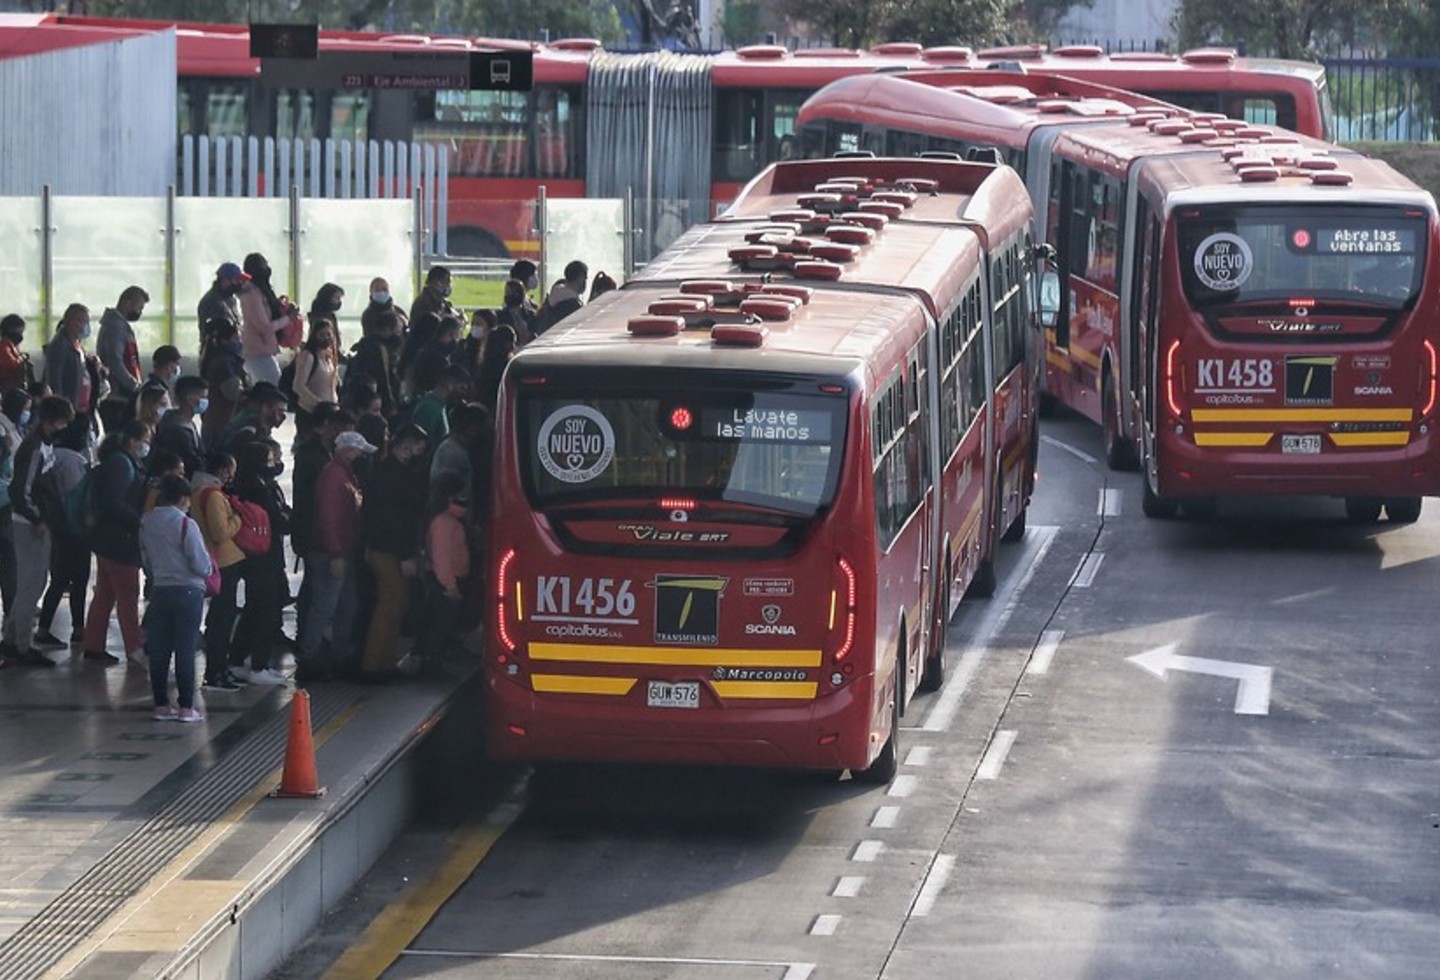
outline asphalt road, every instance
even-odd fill
[[[1046,421],[1040,483],[1024,542],[1006,547],[996,597],[966,604],[949,629],[951,673],[944,690],[918,699],[904,720],[901,775],[888,790],[770,773],[614,769],[482,770],[466,750],[442,761],[434,816],[403,839],[279,977],[323,976],[342,953],[357,975],[572,980],[919,980],[923,978],[1435,978],[1440,972],[1440,668],[1436,668],[1440,502],[1412,526],[1349,525],[1337,500],[1226,501],[1210,521],[1153,521],[1141,516],[1139,476],[1105,471],[1096,428],[1072,417]]]

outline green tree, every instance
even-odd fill
[[[1429,6],[1418,0],[1270,0],[1259,4],[1253,0],[1181,0],[1174,22],[1175,34],[1182,48],[1214,43],[1232,46],[1244,46],[1251,52],[1290,58],[1304,58],[1337,41],[1354,41],[1372,36],[1376,27],[1394,16],[1395,8],[1403,6]]]

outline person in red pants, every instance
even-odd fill
[[[141,555],[139,537],[146,486],[141,463],[150,450],[152,428],[138,420],[132,420],[104,440],[100,448],[100,466],[95,493],[96,522],[89,543],[97,558],[96,579],[93,597],[86,617],[83,646],[85,659],[109,665],[121,663],[122,659],[106,651],[106,639],[112,614],[118,617],[126,654],[138,667],[145,664],[139,609]]]

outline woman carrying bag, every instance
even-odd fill
[[[142,518],[139,537],[143,565],[150,585],[149,601],[144,621],[146,651],[154,701],[153,718],[158,721],[202,722],[205,716],[195,705],[195,657],[207,582],[214,567],[199,526],[188,515],[191,487],[181,475],[165,475],[158,488],[156,508]],[[173,656],[178,706],[172,705],[169,698],[169,672]]]

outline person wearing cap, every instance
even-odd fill
[[[357,458],[375,453],[377,448],[357,432],[347,431],[336,435],[334,455],[322,470],[315,486],[313,536],[309,553],[305,557],[305,577],[310,601],[296,651],[298,683],[323,681],[352,669],[352,638],[356,609],[356,568],[361,550],[360,516],[364,498],[354,470]]]
[[[200,300],[197,309],[201,356],[205,353],[212,336],[212,322],[216,320],[233,323],[238,333],[242,323],[242,316],[238,298],[241,287],[249,278],[235,262],[225,262],[217,268],[213,284]]]

